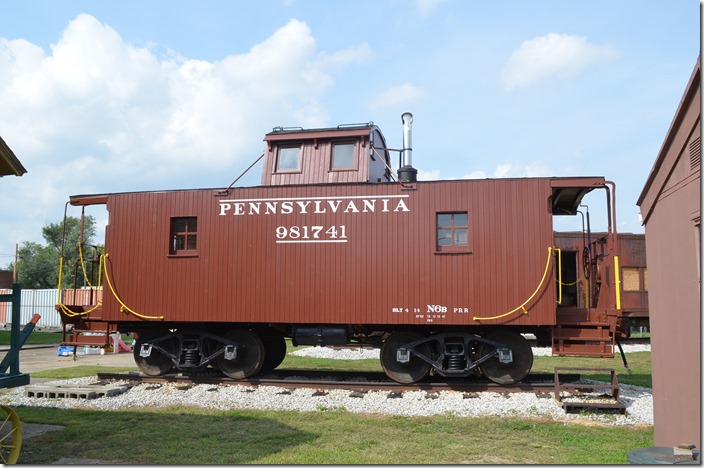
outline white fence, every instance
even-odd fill
[[[34,314],[38,314],[42,317],[37,324],[38,327],[61,327],[61,321],[59,313],[55,309],[58,293],[57,289],[27,290],[21,290],[20,307],[20,323],[22,326],[29,322]],[[12,320],[12,303],[0,303],[0,323],[10,324]],[[0,289],[0,294],[12,294],[12,289]]]

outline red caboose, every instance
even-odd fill
[[[400,382],[415,382],[434,372],[444,376],[467,376],[480,371],[490,379],[503,384],[520,381],[532,367],[532,350],[521,333],[533,333],[542,340],[552,340],[554,350],[562,354],[613,356],[616,323],[620,314],[617,242],[610,242],[608,255],[590,259],[599,270],[596,300],[568,310],[559,310],[561,267],[553,233],[553,216],[574,215],[585,194],[602,188],[608,208],[609,236],[616,240],[612,184],[600,177],[417,181],[410,157],[410,118],[405,114],[404,148],[397,182],[383,135],[374,124],[312,130],[278,128],[266,135],[262,186],[252,187],[72,196],[71,206],[104,205],[110,213],[101,260],[103,299],[90,305],[71,304],[69,290],[57,307],[65,323],[74,325],[66,344],[81,344],[90,340],[86,333],[138,332],[135,360],[142,371],[153,375],[172,371],[201,371],[213,366],[232,378],[243,378],[277,367],[284,358],[287,336],[297,345],[369,344],[381,347],[381,365],[389,376]]]

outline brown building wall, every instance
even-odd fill
[[[698,62],[655,164],[638,202],[645,223],[647,256],[649,269],[649,291],[654,401],[655,444],[661,446],[672,446],[682,443],[691,443],[701,447],[701,315],[700,292],[700,172],[701,168],[700,127],[700,66]]]

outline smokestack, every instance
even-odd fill
[[[417,170],[412,167],[412,138],[411,125],[413,121],[413,116],[410,112],[406,112],[401,116],[403,125],[403,137],[402,166],[398,171],[399,182],[417,182]]]

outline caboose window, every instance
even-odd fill
[[[628,291],[635,292],[633,291],[647,292],[648,289],[647,284],[647,268],[643,267],[622,267],[622,285],[623,291]]]
[[[334,143],[332,150],[332,160],[331,169],[349,169],[355,167],[355,143],[346,142],[344,143]]]
[[[176,217],[171,219],[171,233],[170,254],[178,255],[179,254],[192,254],[196,253],[197,245],[197,217]]]
[[[276,168],[276,172],[285,172],[298,171],[300,170],[301,148],[300,146],[285,146],[283,147],[279,147]]]
[[[437,213],[437,249],[440,251],[466,250],[468,246],[468,212],[453,212],[451,213]]]

